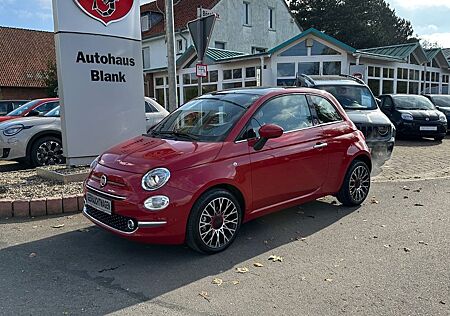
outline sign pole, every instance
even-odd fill
[[[203,39],[203,23],[198,23],[197,27],[198,35],[199,33],[198,42],[200,47],[202,47],[204,46]],[[202,77],[198,77],[198,96],[202,96]],[[198,59],[198,63],[200,64],[203,64],[203,60],[202,55],[201,57],[199,53]],[[198,18],[201,18],[202,16],[202,7],[200,7],[198,11]],[[205,51],[207,49],[206,47]]]
[[[167,46],[168,68],[168,92],[169,96],[167,109],[171,112],[175,111],[177,108],[177,93],[176,70],[175,45],[174,23],[173,6],[173,0],[165,0],[166,5],[165,9],[166,17],[166,30]]]

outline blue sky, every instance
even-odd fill
[[[411,21],[415,31],[420,37],[432,42],[436,42],[444,47],[450,47],[450,0],[386,0],[395,9],[398,15]],[[44,30],[53,30],[51,0],[0,0],[0,25],[5,26]],[[149,0],[141,0],[141,3],[149,2]]]

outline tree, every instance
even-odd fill
[[[312,27],[324,32],[353,47],[358,49],[406,43],[413,34],[413,29],[410,22],[397,16],[395,10],[393,10],[385,0],[292,0],[290,3],[290,8],[299,23],[305,29]]]
[[[47,69],[44,73],[44,79],[43,79],[46,86],[48,97],[57,97],[58,95],[58,85],[57,70],[56,63],[49,60],[48,64]]]

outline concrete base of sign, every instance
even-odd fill
[[[89,174],[89,167],[75,167],[53,166],[49,166],[47,167],[42,167],[36,168],[37,174],[40,177],[48,180],[60,182],[65,184],[73,182],[82,182],[86,179]]]
[[[95,160],[96,156],[91,156],[93,157],[84,157],[70,158],[66,158],[67,162],[67,166],[87,166],[89,165]]]

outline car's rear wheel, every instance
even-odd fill
[[[36,140],[33,144],[31,148],[30,155],[31,164],[35,167],[40,166],[53,165],[62,164],[66,161],[63,155],[62,141],[58,138],[53,136],[46,136]]]
[[[336,197],[343,205],[348,206],[356,206],[361,204],[367,197],[369,193],[370,187],[370,170],[368,166],[365,162],[358,160],[353,161],[348,170],[341,188]]]
[[[192,249],[203,253],[212,254],[220,252],[226,249],[235,239],[241,224],[242,218],[242,211],[239,203],[232,193],[226,190],[220,189],[214,189],[202,195],[194,205],[189,218],[187,226],[186,242]]]

